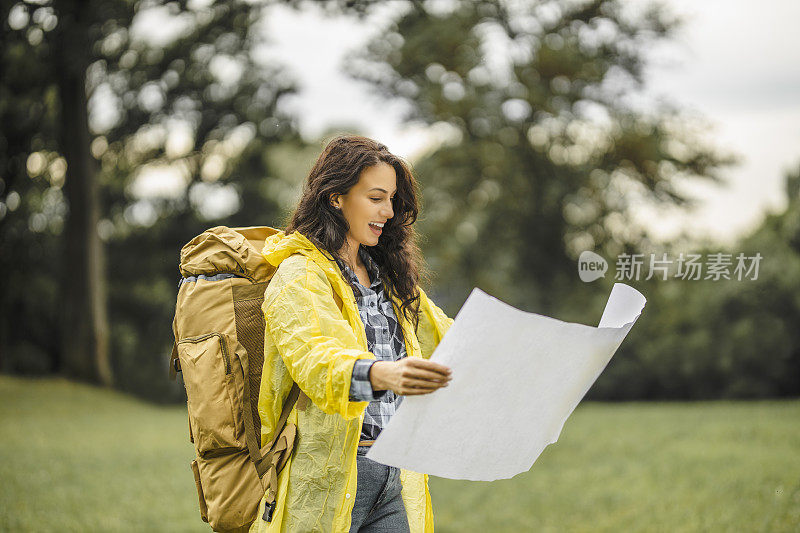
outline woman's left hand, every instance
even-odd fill
[[[371,366],[369,377],[374,390],[379,391],[389,389],[400,395],[418,395],[430,393],[442,387],[446,387],[452,378],[452,370],[444,365],[418,357],[406,357],[397,361],[377,361]]]

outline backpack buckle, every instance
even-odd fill
[[[174,342],[173,345],[169,363],[168,368],[169,373],[169,377],[171,381],[175,381],[177,376],[177,372],[181,372],[180,362],[178,354],[177,346],[177,342]]]
[[[271,522],[271,519],[276,506],[276,502],[272,502],[271,504],[269,503],[265,503],[265,507],[264,512],[262,517],[264,521],[269,522]]]

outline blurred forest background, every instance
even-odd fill
[[[738,162],[736,155],[702,141],[696,120],[672,103],[644,113],[626,98],[642,85],[649,44],[671,39],[681,23],[656,4],[629,18],[617,0],[570,2],[479,0],[455,3],[449,12],[428,12],[428,1],[397,2],[397,15],[379,37],[347,58],[346,72],[389,99],[407,103],[408,119],[447,131],[445,139],[412,162],[422,189],[421,245],[433,277],[432,297],[453,317],[474,285],[521,309],[595,326],[612,285],[614,258],[623,253],[760,253],[763,258],[756,280],[626,280],[649,298],[645,313],[586,398],[608,400],[788,397],[800,395],[800,166],[785,176],[786,211],[767,216],[760,227],[731,246],[699,240],[688,233],[670,242],[655,242],[630,214],[638,204],[690,206],[676,183],[682,179],[724,184],[725,170]],[[182,387],[166,379],[181,246],[209,226],[282,225],[298,197],[301,184],[327,137],[308,142],[298,132],[296,117],[281,109],[280,100],[298,90],[285,68],[293,58],[266,59],[257,52],[265,36],[261,26],[274,1],[3,0],[0,55],[0,371],[24,375],[60,374],[76,380],[110,386],[160,403],[181,401]],[[144,12],[164,6],[183,28],[168,45],[156,45],[136,34]],[[613,266],[604,279],[584,284],[577,275],[577,258],[582,250],[595,250]],[[340,0],[317,3],[331,13],[366,18],[380,3],[366,0]],[[499,56],[503,75],[487,66]]]

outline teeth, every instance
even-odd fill
[[[381,228],[384,226],[384,223],[370,223],[370,224],[378,227]]]

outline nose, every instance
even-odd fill
[[[387,201],[382,204],[381,215],[385,217],[387,220],[393,217],[393,211],[392,202],[389,198]]]

